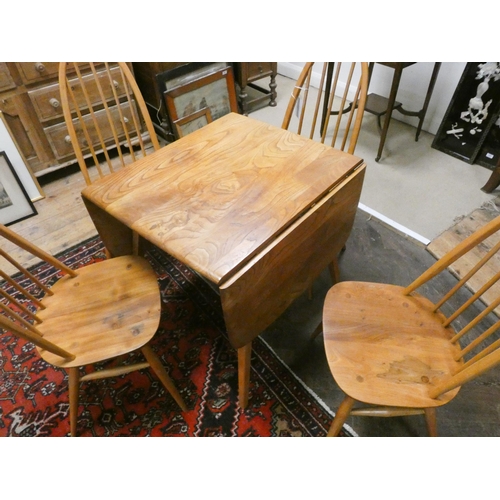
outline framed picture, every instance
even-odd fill
[[[157,74],[156,77],[158,87],[162,93],[168,90],[182,86],[188,83],[225,68],[229,65],[225,62],[220,62],[216,63],[210,62],[191,62],[176,67]]]
[[[211,113],[209,108],[206,107],[192,114],[182,118],[174,122],[176,138],[180,138],[203,127],[212,121]]]
[[[497,142],[500,105],[500,63],[480,63],[476,62],[467,64],[451,100],[442,122],[433,142],[432,147],[471,164],[476,162],[493,169],[498,159]]]
[[[190,116],[208,106],[213,121],[231,112],[238,112],[233,73],[232,68],[228,66],[213,73],[204,76],[198,79],[166,91],[164,94],[166,103],[167,111],[173,123],[181,119]]]
[[[38,214],[26,191],[20,181],[18,176],[4,151],[0,151],[0,223],[6,226]]]
[[[22,185],[30,197],[31,201],[36,201],[45,197],[43,190],[38,181],[29,168],[26,160],[22,154],[20,149],[7,123],[7,119],[3,112],[0,111],[0,151],[4,151],[19,178]]]

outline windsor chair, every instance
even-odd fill
[[[497,308],[500,304],[500,258],[497,254],[500,247],[500,216],[469,236],[445,255],[407,287],[379,283],[357,282],[344,282],[334,285],[326,296],[323,317],[324,342],[328,363],[334,379],[345,395],[329,431],[329,436],[336,436],[349,415],[370,416],[393,416],[425,414],[429,435],[437,436],[436,408],[450,402],[458,393],[462,385],[474,379],[500,363],[500,339],[497,332],[500,325]],[[455,266],[464,269],[454,285],[439,298],[431,300],[425,296],[426,288],[434,279]]]
[[[19,271],[20,279],[14,279],[4,270],[0,269],[0,276],[4,281],[0,291],[0,328],[36,345],[39,355],[47,362],[69,372],[70,431],[72,436],[76,436],[80,382],[121,375],[140,369],[151,368],[183,411],[187,411],[187,407],[159,359],[149,344],[158,329],[161,311],[161,299],[156,274],[144,258],[136,256],[125,256],[106,260],[74,270],[4,226],[0,224],[0,239],[4,239],[61,271],[61,277],[50,287],[35,277],[7,252],[0,248],[3,269],[13,269]],[[120,357],[136,350],[141,350],[146,361],[130,365],[122,364],[81,375],[80,367]]]

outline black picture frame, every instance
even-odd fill
[[[431,147],[471,164],[477,161],[482,165],[492,169],[497,162],[500,143],[493,136],[489,138],[490,132],[494,134],[500,111],[500,63],[490,63],[468,62],[456,88]],[[486,110],[486,116],[478,114]]]
[[[35,215],[38,213],[33,203],[29,197],[10,161],[7,155],[4,151],[0,151],[0,223],[6,226],[19,222]]]

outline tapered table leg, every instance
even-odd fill
[[[239,400],[240,406],[243,410],[247,407],[248,403],[250,380],[251,354],[252,342],[242,347],[237,350],[238,356],[238,372],[239,394]]]

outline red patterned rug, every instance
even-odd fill
[[[146,254],[158,275],[163,301],[162,321],[152,345],[164,363],[190,410],[183,413],[149,369],[115,378],[87,382],[81,385],[78,424],[78,436],[325,436],[333,414],[281,361],[263,340],[257,339],[253,344],[250,398],[248,408],[243,412],[239,406],[237,395],[237,364],[236,353],[227,340],[218,296],[202,279],[175,259],[154,248]],[[52,367],[39,358],[33,345],[6,332],[0,334],[0,436],[68,436],[69,432],[67,376],[64,371]],[[76,268],[105,258],[101,241],[96,237],[62,254],[58,257],[71,267]],[[49,284],[59,277],[54,267],[43,264],[33,267],[32,272]],[[343,432],[344,436],[356,435],[347,426]],[[134,362],[136,355],[130,355],[127,361]]]

